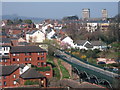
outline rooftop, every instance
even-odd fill
[[[84,45],[87,40],[79,40],[75,41],[76,44],[80,45]]]
[[[11,48],[10,52],[13,53],[21,53],[34,52],[32,53],[37,52],[46,52],[46,51],[38,46],[15,46],[11,47]]]
[[[9,38],[2,38],[2,43],[11,43],[11,39]]]
[[[36,71],[36,70],[31,68],[29,69],[24,73],[20,76],[21,78],[26,79],[36,79],[46,77]]]
[[[11,74],[19,68],[19,66],[15,65],[12,65],[8,66],[0,66],[0,69],[2,69],[2,73],[0,73],[0,76],[7,76]]]

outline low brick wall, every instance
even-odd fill
[[[43,72],[41,71],[39,72],[48,78],[52,78],[53,77],[53,73],[52,66],[50,64],[46,65],[50,67],[50,71],[45,71]]]

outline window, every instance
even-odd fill
[[[8,85],[7,84],[5,80],[4,82],[4,86]]]
[[[15,57],[14,59],[13,57],[13,61],[16,61]]]
[[[44,60],[44,57],[41,57],[41,60]]]
[[[44,62],[44,65],[46,65],[46,62]]]
[[[37,60],[40,60],[40,57],[38,57]]]
[[[6,76],[3,76],[4,79],[6,79]]]
[[[5,62],[7,62],[6,58],[4,61]]]
[[[43,62],[41,62],[41,66],[43,66]]]
[[[37,54],[40,55],[40,53]]]
[[[17,82],[14,80],[13,83],[15,86]]]
[[[2,62],[2,59],[0,59],[0,62]]]
[[[40,66],[40,62],[38,62],[38,66]]]
[[[14,54],[11,55],[16,56],[15,52]]]
[[[19,56],[19,53],[15,54],[16,53],[11,54],[14,56]]]
[[[43,57],[44,53],[38,53],[38,55],[42,55]]]
[[[44,55],[44,53],[41,53],[41,55]]]
[[[25,61],[28,61],[29,59],[30,58],[25,58]]]
[[[0,82],[0,86],[2,86],[2,82]]]
[[[17,61],[21,60],[19,59],[18,57]]]
[[[14,73],[13,78],[16,78],[16,75]]]
[[[31,58],[28,59],[31,61]]]

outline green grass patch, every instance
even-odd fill
[[[96,59],[90,58],[88,58],[88,62],[92,63],[93,64],[97,64]]]
[[[37,66],[36,71],[41,71],[45,72],[46,71],[50,71],[50,67],[48,66],[44,67],[38,67]]]
[[[47,58],[47,63],[51,64],[53,69],[53,76],[57,78],[59,81],[60,77],[60,73],[58,68],[55,64],[53,60],[55,58],[52,56],[48,55]]]
[[[47,58],[47,62],[53,64],[54,64],[54,60],[53,62],[54,57],[53,56],[49,56],[48,54]]]
[[[70,76],[68,71],[61,63],[61,59],[58,59],[58,64],[62,72],[63,78],[62,76],[63,80],[65,78],[69,78]]]
[[[24,85],[38,85],[39,83],[39,81],[32,81],[28,80],[26,81],[25,81]]]
[[[53,67],[54,77],[56,77],[59,81],[60,77],[60,73],[58,68],[56,66],[54,69]]]

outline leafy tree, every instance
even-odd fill
[[[68,16],[63,18],[63,20],[78,20],[79,19],[78,16],[74,15],[76,16]]]
[[[48,44],[48,54],[52,56],[54,55],[54,52],[58,49],[56,48],[60,48],[59,44],[55,41],[53,40],[46,40],[43,42]]]
[[[33,23],[32,20],[28,19],[27,19],[23,21],[24,23],[31,24]]]
[[[86,52],[86,56],[89,58],[97,58],[99,56],[97,54],[101,51],[96,49],[94,50],[89,50]]]
[[[16,26],[16,24],[20,24],[24,21],[21,19],[20,19],[17,18],[13,20],[13,22]]]
[[[12,25],[13,23],[13,21],[9,19],[7,21],[7,25]]]

